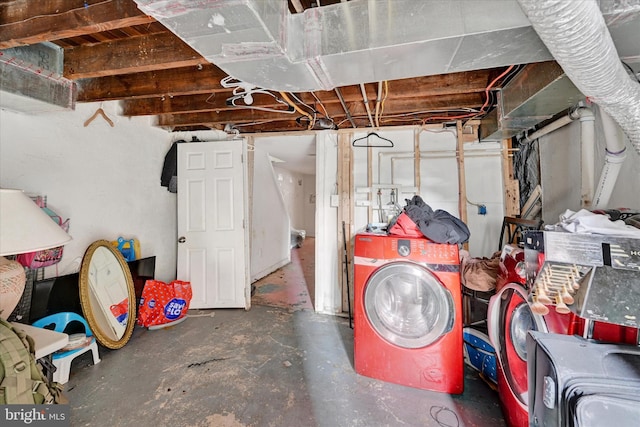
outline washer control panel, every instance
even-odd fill
[[[411,253],[411,241],[409,240],[403,239],[399,239],[397,242],[397,250],[399,255],[403,257],[408,257]]]

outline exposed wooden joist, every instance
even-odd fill
[[[243,109],[238,111],[209,112],[169,115],[158,115],[158,126],[165,127],[205,125],[261,121],[268,120],[294,120],[302,115],[297,113],[293,114],[267,112]]]
[[[393,98],[409,98],[439,96],[484,92],[491,79],[499,75],[499,70],[494,69],[469,72],[463,72],[404,79],[388,82],[389,92]],[[363,101],[359,86],[355,85],[340,88],[343,98],[347,101]],[[335,99],[335,91],[318,91],[313,93],[322,101]],[[365,84],[367,96],[371,101],[377,98],[377,84]],[[302,99],[306,102],[313,102],[314,98],[310,95],[303,94]]]
[[[464,135],[462,123],[459,119],[456,124],[457,136],[457,154],[459,199],[459,218],[465,223],[467,223],[467,205],[466,182],[464,151]],[[463,249],[468,250],[469,243],[467,242],[463,244]]]
[[[76,79],[114,75],[166,69],[208,63],[198,53],[180,39],[170,32],[165,32],[144,36],[121,39],[93,45],[86,45],[65,49],[64,62],[64,76],[70,79]]]
[[[294,132],[307,131],[309,127],[305,124],[299,124],[294,121],[286,120],[282,121],[274,120],[260,124],[237,124],[236,127],[242,133],[282,132]],[[223,130],[225,125],[219,124],[211,124],[209,125],[181,126],[166,126],[163,128],[176,132],[183,132],[214,129]]]
[[[226,105],[226,98],[232,94],[228,92],[224,93],[219,92],[208,94],[170,97],[166,96],[124,101],[123,106],[123,115],[128,116],[170,114],[183,114],[225,111],[239,113],[247,110],[240,108]],[[394,115],[412,114],[408,118],[414,117],[417,121],[421,118],[442,115],[437,110],[441,109],[480,108],[482,100],[478,93],[448,97],[434,97],[426,99],[413,99],[390,100],[385,107],[385,116],[384,120],[391,121]],[[267,95],[256,94],[252,106],[266,108],[278,108],[282,109],[283,105],[276,102],[274,98]],[[338,99],[324,103],[331,117],[344,117],[344,112],[339,107]],[[355,117],[361,119],[367,118],[364,106],[354,102],[349,106]],[[252,120],[262,113],[258,110],[251,114]],[[198,123],[202,120],[202,116],[197,116],[193,118]],[[244,115],[236,115],[236,120],[241,119]],[[321,108],[317,107],[319,111],[323,111]],[[228,116],[223,116],[226,121]]]
[[[416,103],[423,110],[435,109],[478,108],[484,101],[483,94],[486,84],[485,80],[491,74],[483,70],[479,76],[473,77],[471,73],[456,73],[460,86],[451,85],[451,77],[435,76],[405,80],[414,82],[412,84],[394,83],[393,99],[385,103],[388,112],[404,112],[415,111]],[[193,68],[184,69],[188,74],[181,75],[176,72],[172,79],[180,80],[182,92],[171,92],[175,96],[172,101],[160,101],[161,97],[170,92],[160,85],[155,93],[151,93],[147,90],[137,91],[138,85],[126,84],[132,89],[127,89],[127,98],[158,97],[154,100],[143,100],[126,103],[125,115],[145,115],[179,113],[189,111],[191,104],[196,112],[226,108],[215,93],[222,92],[226,98],[229,94],[229,90],[216,84],[203,90],[203,85],[193,77]],[[114,85],[123,87],[119,79],[106,79],[91,83],[87,81],[80,81],[79,101],[83,102],[113,99],[121,99],[124,95],[110,87]],[[362,101],[362,95],[357,86],[348,86],[341,89],[345,101],[355,110],[355,114],[364,114],[366,110]],[[319,91],[314,93],[323,104],[339,102],[334,91]],[[304,102],[322,111],[315,98],[310,94],[298,94]],[[254,105],[259,106],[270,107],[274,105],[267,97],[268,102],[260,102],[260,95],[256,95]],[[159,79],[157,72],[152,75],[143,73],[139,76],[142,81]],[[101,93],[90,93],[90,87],[107,89],[111,96]],[[217,101],[208,108],[202,102],[210,96]],[[221,78],[227,75],[222,70],[217,70]],[[450,82],[444,87],[439,86],[445,80]],[[192,100],[187,95],[191,93],[197,95]],[[189,89],[187,82],[193,82],[193,88]],[[204,94],[207,94],[205,98],[196,94]]]
[[[0,49],[4,49],[24,45],[56,40],[154,22],[156,20],[141,12],[133,0],[92,1],[74,0],[40,1],[15,0],[10,2],[6,2],[0,6],[0,23],[2,27],[0,38]]]
[[[78,102],[89,102],[124,99],[131,99],[147,97],[157,97],[173,95],[180,95],[200,93],[200,94],[211,93],[215,91],[229,91],[220,85],[220,80],[228,75],[210,63],[200,66],[196,66],[168,69],[122,75],[118,75],[78,80]]]
[[[241,108],[227,104],[227,99],[232,96],[232,91],[228,88],[226,92],[214,92],[206,94],[189,95],[185,96],[157,97],[132,100],[127,100],[123,102],[123,116],[132,116],[166,114],[174,114],[198,112],[211,111],[229,111],[240,110]],[[283,108],[283,103],[279,103],[274,97],[264,94],[253,94],[254,100],[252,106],[266,108]],[[247,106],[241,101],[237,101],[236,105],[243,106]]]

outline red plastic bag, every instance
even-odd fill
[[[175,280],[168,284],[157,280],[147,280],[143,289],[140,305],[137,317],[138,324],[145,327],[160,325],[176,321],[182,318],[186,315],[192,295],[192,290],[189,282]]]

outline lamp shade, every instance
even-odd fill
[[[21,190],[10,189],[0,189],[0,256],[13,255],[47,249],[64,245],[70,241],[71,237],[58,225],[35,203]]]

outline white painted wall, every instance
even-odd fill
[[[567,209],[575,211],[581,209],[581,201],[580,122],[576,121],[540,139],[540,162],[542,187],[543,217],[545,224],[556,224],[559,220],[559,215]],[[625,142],[627,149],[627,157],[622,167],[611,197],[608,208],[612,209],[621,207],[640,210],[640,156],[633,148],[625,136]],[[594,189],[599,179],[605,157],[605,142],[599,115],[596,108],[596,136]]]
[[[542,196],[542,218],[545,224],[553,224],[559,222],[559,215],[567,209],[578,211],[581,207],[581,156],[580,137],[581,133],[579,120],[543,137],[538,140],[540,152],[540,164]]]
[[[252,200],[251,250],[250,257],[250,270],[251,282],[256,281],[290,262],[290,218],[271,162],[267,151],[255,146],[254,156],[253,184],[254,188]]]
[[[501,142],[483,142],[481,143],[468,143],[464,145],[465,152],[464,156],[467,200],[467,219],[466,223],[471,232],[469,243],[470,255],[477,257],[490,257],[494,252],[501,250],[499,239],[503,219],[505,214],[502,170]],[[478,205],[484,205],[486,209],[486,215],[479,214]]]
[[[304,192],[304,175],[281,168],[274,164],[274,170],[277,184],[280,189],[284,203],[290,219],[291,228],[298,229],[305,229]]]
[[[369,187],[367,176],[367,159],[369,148],[353,147],[354,163],[354,178],[356,206],[355,211],[356,230],[363,229],[369,221],[369,208],[364,206],[368,201],[377,207],[372,210],[371,222],[380,222],[376,186],[399,186],[401,193],[396,199],[401,209],[419,187],[419,195],[434,210],[442,209],[460,219],[459,202],[458,167],[456,158],[457,140],[455,129],[434,131],[408,128],[400,130],[377,130],[379,135],[392,141],[394,147],[371,148],[372,193],[366,193],[360,190]],[[496,142],[465,144],[465,170],[468,204],[467,225],[470,229],[469,252],[474,257],[488,257],[496,251],[504,212],[500,144]],[[419,174],[420,182],[416,184],[415,173],[414,149],[417,131],[421,157]],[[382,188],[382,204],[388,207],[391,202],[390,190]],[[485,204],[488,215],[479,215],[475,204]],[[385,140],[368,139],[371,144],[386,144]],[[366,132],[354,133],[354,139],[366,136]],[[390,211],[385,209],[383,217],[384,223]]]
[[[99,116],[85,128],[83,124],[101,104],[77,104],[75,111],[30,115],[0,110],[0,186],[48,195],[48,205],[65,218],[70,217],[70,234],[74,239],[66,245],[63,259],[57,266],[57,273],[62,274],[77,271],[85,251],[92,242],[99,239],[113,240],[120,236],[139,239],[143,257],[156,255],[156,277],[161,280],[174,280],[176,272],[176,196],[160,185],[160,176],[165,155],[170,146],[171,139],[167,132],[151,126],[149,117],[124,118],[116,114],[118,107],[116,103],[104,103],[103,108],[116,125],[112,128]],[[56,276],[56,265],[45,270],[46,277]]]
[[[315,237],[315,231],[316,225],[315,221],[316,199],[316,175],[311,175],[305,174],[303,177],[303,199],[304,221],[304,228],[308,237]]]

